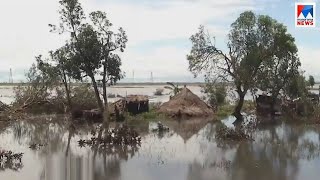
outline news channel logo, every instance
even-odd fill
[[[296,2],[295,5],[295,26],[298,27],[316,27],[316,3],[308,2]]]

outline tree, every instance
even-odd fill
[[[52,29],[52,31],[57,31],[60,33],[68,32],[71,36],[70,43],[72,58],[73,63],[80,69],[80,73],[74,73],[76,79],[82,80],[82,78],[88,76],[91,80],[95,92],[98,105],[101,112],[108,109],[108,105],[106,89],[107,85],[112,85],[122,78],[124,76],[120,69],[121,63],[121,59],[116,53],[117,50],[123,52],[126,46],[127,41],[127,37],[124,30],[120,28],[118,34],[110,30],[112,25],[107,18],[105,13],[98,11],[90,13],[90,19],[92,23],[91,25],[85,22],[85,16],[80,3],[76,0],[59,0],[61,7],[59,12],[61,21],[59,27],[53,25],[49,25]],[[104,103],[102,102],[98,88],[98,80],[96,78],[97,73],[102,75],[103,95]],[[100,68],[103,68],[102,72],[99,72]]]
[[[36,57],[36,63],[32,65],[28,72],[27,71],[26,76],[28,84],[27,86],[19,86],[14,89],[15,97],[14,107],[15,106],[19,106],[16,110],[21,110],[30,107],[35,104],[39,105],[44,103],[49,102],[50,93],[49,93],[57,82],[57,78],[53,75],[55,71],[51,66],[47,66],[43,64],[40,60],[42,56],[41,55]]]
[[[106,108],[108,103],[107,96],[106,87],[115,84],[119,80],[123,78],[124,76],[122,73],[120,68],[121,64],[121,58],[114,52],[118,51],[123,52],[126,47],[126,44],[128,40],[125,31],[120,27],[117,34],[111,30],[113,24],[107,19],[106,13],[99,11],[94,12],[90,13],[90,18],[93,23],[98,34],[99,40],[101,44],[102,52],[102,60],[103,70],[101,74],[102,78],[101,83],[102,81],[103,92],[104,104]]]
[[[308,81],[310,86],[313,88],[314,84],[315,86],[315,81],[313,76],[311,75],[310,74]]]
[[[172,95],[174,96],[179,93],[182,89],[183,88],[179,88],[179,86],[174,84],[170,82],[165,83],[169,85],[170,86],[166,86],[163,88],[171,90],[170,94],[174,94]]]
[[[272,36],[272,23],[264,20],[268,16],[256,16],[251,10],[241,13],[239,18],[237,18],[235,22],[231,24],[231,29],[228,36],[228,41],[227,45],[228,49],[228,53],[225,53],[216,47],[216,45],[211,42],[211,38],[209,34],[205,32],[204,27],[200,25],[199,32],[191,36],[190,40],[192,41],[192,48],[187,58],[189,62],[189,70],[196,76],[203,72],[215,73],[216,77],[224,81],[231,81],[236,89],[239,99],[233,114],[238,119],[242,119],[241,110],[244,102],[244,98],[249,89],[253,88],[257,79],[257,75],[261,67],[262,62],[266,60],[270,60],[273,55],[271,49],[273,45],[269,40]]]
[[[73,62],[74,56],[72,53],[72,47],[68,44],[66,44],[66,45],[54,51],[50,51],[49,54],[49,58],[44,59],[41,55],[37,57],[36,56],[37,62],[37,69],[40,71],[58,82],[58,86],[56,87],[57,93],[59,89],[59,85],[62,83],[66,97],[67,101],[68,110],[72,110],[71,91],[71,80],[80,79],[81,79],[81,72],[79,68],[76,64],[77,63]]]
[[[51,51],[50,54],[51,59],[56,65],[56,70],[57,74],[65,89],[65,92],[68,103],[68,106],[69,110],[72,110],[71,91],[71,78],[76,76],[75,75],[75,74],[79,74],[78,68],[76,67],[75,67],[70,58],[71,58],[69,52],[69,46],[67,45],[65,46],[64,46],[54,52]]]
[[[225,83],[221,82],[214,82],[208,79],[208,81],[206,78],[206,83],[202,90],[203,92],[203,93],[207,94],[208,102],[210,106],[216,109],[219,106],[223,105],[226,101],[227,93],[227,89]]]
[[[73,63],[78,67],[80,71],[83,76],[78,76],[79,80],[82,80],[83,77],[88,76],[91,80],[95,93],[97,101],[97,103],[101,112],[105,111],[104,110],[104,107],[101,99],[95,75],[97,74],[99,69],[101,66],[101,48],[99,40],[96,32],[91,25],[85,24],[79,29],[79,33],[76,40],[73,44],[73,49],[72,47],[73,53]]]
[[[299,75],[292,77],[294,78],[290,78],[288,82],[284,88],[285,94],[291,98],[292,99],[298,98],[300,97],[304,98],[307,94],[308,93],[307,86],[307,82],[305,78],[302,73],[297,74]]]
[[[278,95],[285,95],[280,93],[287,86],[291,79],[295,79],[299,74],[299,68],[301,64],[297,54],[298,50],[295,44],[295,39],[287,32],[287,28],[282,24],[277,22],[266,16],[262,16],[261,18],[264,18],[264,21],[272,24],[271,29],[273,35],[269,40],[273,45],[271,49],[273,56],[267,61],[262,62],[262,67],[259,72],[257,78],[257,87],[261,90],[269,92],[271,94],[272,102],[273,107],[277,101]]]
[[[95,92],[98,105],[101,112],[105,111],[100,96],[96,80],[95,79],[95,75],[97,71],[101,66],[101,56],[100,45],[97,34],[93,27],[85,23],[84,22],[85,16],[82,8],[80,3],[76,0],[60,0],[60,10],[59,12],[61,21],[59,27],[49,24],[50,27],[52,27],[52,32],[57,31],[60,33],[69,32],[71,37],[70,42],[71,52],[73,56],[72,59],[73,63],[78,66],[81,71],[82,75],[76,77],[80,80],[86,76],[90,77]]]

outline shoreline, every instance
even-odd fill
[[[169,85],[165,82],[142,82],[130,83],[125,82],[121,83],[118,83],[115,85],[109,87],[120,87],[127,86],[127,88],[130,88],[130,86],[156,86]],[[192,86],[200,86],[205,85],[205,82],[171,82],[174,84],[180,86],[185,86],[183,85]],[[15,86],[24,85],[28,85],[28,83],[0,83],[0,87],[3,86]],[[87,83],[73,83],[70,85],[74,86],[78,86],[82,84],[89,84]]]

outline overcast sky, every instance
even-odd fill
[[[185,55],[190,51],[191,45],[189,39],[191,35],[195,33],[201,24],[205,25],[211,35],[216,36],[217,45],[223,49],[225,48],[226,38],[230,25],[238,16],[242,12],[246,10],[252,10],[257,13],[270,15],[287,26],[289,32],[295,36],[303,68],[307,74],[313,74],[320,82],[320,5],[319,0],[313,0],[318,3],[317,10],[318,16],[316,28],[310,29],[294,28],[294,1],[290,0],[80,0],[86,14],[95,10],[105,11],[115,27],[123,27],[129,38],[127,49],[121,55],[123,62],[122,68],[126,73],[127,80],[131,79],[134,73],[135,80],[150,80],[150,75],[152,71],[154,79],[160,81],[180,81],[193,80],[193,76],[188,70],[188,63]],[[63,45],[66,38],[57,34],[49,33],[48,23],[56,24],[58,20],[58,12],[59,5],[58,0],[1,0],[0,13],[1,30],[0,37],[0,81],[9,81],[9,69],[12,68],[15,81],[23,79],[24,73],[34,61],[34,57],[40,54],[46,54],[49,50],[53,50]]]

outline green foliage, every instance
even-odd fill
[[[226,85],[223,83],[219,83],[207,82],[203,89],[201,90],[207,95],[208,99],[208,104],[212,107],[220,106],[224,104],[226,100],[227,92]]]
[[[154,95],[159,96],[163,95],[163,93],[164,89],[160,88],[156,89],[156,91],[154,93]]]
[[[284,90],[286,95],[293,99],[300,97],[306,97],[306,96],[308,92],[305,78],[302,74],[298,74],[300,75],[295,76],[292,78],[290,78]]]
[[[179,88],[179,86],[174,84],[170,82],[165,83],[169,85],[170,86],[166,86],[163,88],[171,90],[170,94],[174,96],[179,93],[182,89],[183,88]]]
[[[13,104],[14,109],[18,110],[22,110],[33,113],[44,113],[50,111],[48,110],[55,111],[63,111],[63,106],[59,105],[57,109],[49,108],[55,101],[51,94],[53,90],[57,83],[56,77],[52,75],[53,72],[52,67],[48,67],[42,64],[38,56],[37,60],[37,64],[33,64],[29,71],[26,75],[28,81],[28,85],[21,85],[14,88],[15,100]]]
[[[72,63],[73,63],[80,69],[82,74],[84,74],[84,76],[89,76],[91,79],[96,74],[98,70],[101,66],[101,54],[100,43],[98,39],[98,37],[92,26],[88,25],[83,25],[80,29],[77,37],[77,41],[73,44],[73,59]]]
[[[72,98],[73,107],[76,109],[87,110],[92,109],[96,109],[98,108],[98,104],[97,104],[94,90],[92,89],[90,85],[86,84],[84,84],[73,88],[72,91],[71,100]]]
[[[41,55],[37,57],[38,66],[37,68],[44,74],[46,74],[51,77],[57,81],[57,83],[62,83],[64,86],[64,93],[59,93],[62,95],[67,97],[60,97],[66,99],[67,99],[68,107],[70,110],[72,107],[72,103],[70,98],[71,88],[70,86],[72,77],[76,78],[80,76],[80,72],[78,67],[76,67],[74,63],[71,61],[70,48],[68,44],[54,51],[50,51],[50,58],[48,59],[43,59]],[[56,86],[56,91],[60,91],[62,90],[57,87]]]
[[[115,53],[120,52],[124,52],[125,47],[128,40],[125,31],[120,27],[117,33],[116,33],[111,30],[112,24],[107,18],[106,13],[99,11],[94,12],[90,13],[90,18],[94,26],[99,37],[99,41],[101,46],[101,62],[103,66],[103,71],[100,73],[102,77],[101,81],[103,90],[103,96],[106,106],[107,102],[107,96],[106,87],[115,84],[126,75],[121,72],[120,65],[121,67],[121,58]]]
[[[309,84],[312,88],[315,84],[315,81],[313,76],[310,75],[308,81]]]
[[[79,69],[70,68],[72,77],[81,81],[86,76],[90,77],[92,84],[94,88],[95,94],[100,110],[104,110],[102,101],[99,94],[98,85],[99,80],[102,84],[104,103],[107,108],[107,96],[106,87],[114,84],[122,78],[124,77],[124,73],[122,73],[120,68],[121,64],[121,58],[117,55],[117,51],[123,52],[126,47],[126,44],[128,40],[125,32],[121,27],[116,33],[111,30],[112,24],[107,18],[106,13],[99,11],[92,12],[89,16],[91,23],[85,22],[86,16],[78,0],[61,0],[59,13],[61,22],[60,22],[59,26],[49,25],[52,29],[53,32],[58,31],[60,34],[65,32],[70,33],[69,47],[71,64],[72,64]],[[96,79],[96,75],[102,75],[102,79]],[[102,66],[102,72],[100,71]]]
[[[220,105],[215,113],[217,120],[221,120],[228,117],[229,116],[233,113],[235,106],[236,105],[226,104],[228,103]],[[243,106],[243,111],[248,114],[252,113],[252,111],[254,111],[256,107],[255,106],[255,102],[247,100],[245,100]]]
[[[226,104],[219,106],[218,109],[215,114],[216,115],[218,120],[224,119],[225,118],[231,115],[234,110],[234,106],[229,104]]]
[[[29,71],[26,75],[28,81],[28,85],[27,86],[21,85],[15,88],[14,87],[15,99],[14,104],[22,106],[27,105],[36,101],[43,100],[47,99],[50,95],[48,91],[52,88],[52,86],[56,79],[52,79],[50,75],[49,77],[48,75],[43,73],[36,67],[40,64],[36,64],[38,65],[33,64]]]
[[[108,86],[114,85],[120,80],[123,78],[124,78],[125,74],[121,71],[121,68],[120,68],[122,64],[121,59],[117,54],[114,54],[110,53],[107,61],[103,62],[106,68],[106,77],[105,82],[106,82]],[[103,73],[102,74],[103,76]]]
[[[233,83],[239,98],[238,104],[235,109],[234,116],[241,117],[241,111],[245,95],[248,90],[255,88],[263,76],[259,76],[260,72],[271,67],[274,71],[279,72],[272,67],[276,67],[280,59],[281,61],[280,70],[282,77],[287,76],[291,76],[300,64],[295,53],[297,48],[294,44],[294,40],[291,35],[286,32],[286,28],[280,23],[268,16],[261,15],[257,15],[250,11],[247,11],[240,14],[234,23],[231,24],[231,29],[228,35],[228,41],[227,45],[229,51],[225,53],[219,49],[212,43],[210,35],[206,33],[203,26],[200,26],[198,33],[191,36],[192,48],[190,52],[187,56],[189,63],[189,70],[196,76],[204,72],[212,76],[223,81],[231,81]],[[278,83],[273,80],[272,84]],[[290,60],[288,63],[284,62]],[[269,75],[271,73],[265,73]]]
[[[271,94],[275,102],[281,90],[282,92],[290,81],[299,75],[299,68],[301,65],[297,52],[297,48],[295,44],[295,40],[292,35],[287,32],[287,28],[282,24],[275,21],[266,16],[261,16],[264,22],[268,21],[272,24],[271,28],[272,36],[268,38],[270,43],[273,45],[270,49],[270,52],[273,54],[268,61],[264,61],[260,70],[257,77],[257,87],[262,90],[267,91]]]
[[[128,114],[126,115],[125,119],[129,122],[134,122],[138,123],[142,121],[142,122],[157,121],[162,120],[167,118],[164,115],[157,112],[155,111],[157,110],[150,110],[149,112],[145,112],[137,115],[136,116],[132,116]]]

